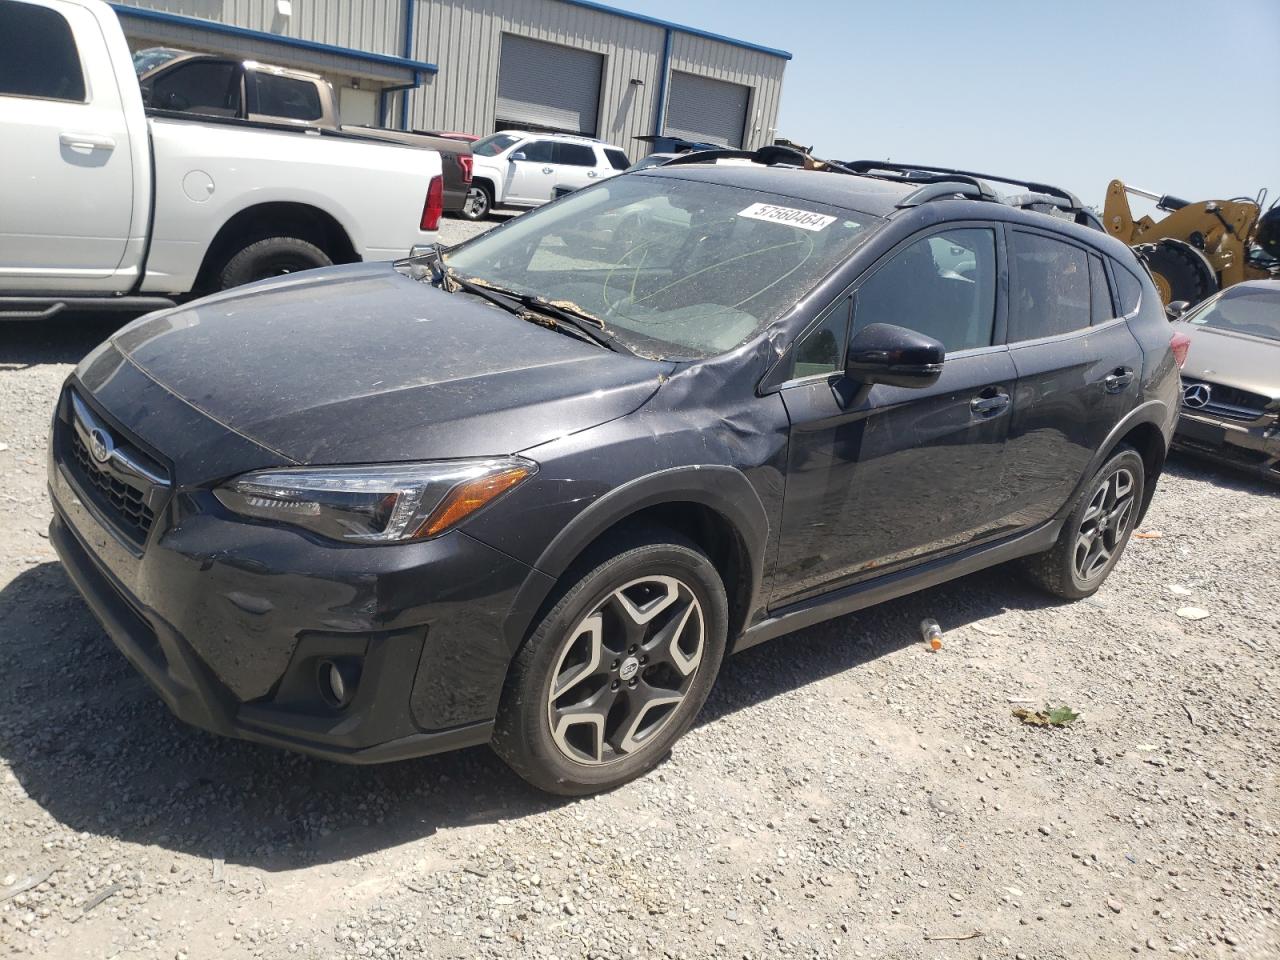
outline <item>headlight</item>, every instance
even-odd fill
[[[228,509],[245,516],[293,524],[335,540],[366,543],[388,543],[429,538],[446,531],[537,472],[537,464],[519,457],[446,461],[431,463],[261,470],[245,474],[214,490],[215,497]]]

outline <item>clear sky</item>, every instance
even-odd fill
[[[1280,0],[990,0],[882,0],[873,3],[854,0],[610,0],[627,9],[792,52],[786,68],[778,133],[833,159],[891,159],[985,171],[1054,183],[1099,206],[1111,178],[1192,200],[1227,199],[1269,187],[1272,199],[1280,189]]]

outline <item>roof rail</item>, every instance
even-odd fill
[[[904,198],[895,205],[898,208],[914,207],[935,199],[961,197],[979,200],[992,200],[996,199],[989,189],[977,182],[955,178],[948,178],[929,182]]]
[[[827,171],[849,174],[856,173],[833,161],[821,160],[795,148],[779,145],[767,145],[752,151],[729,148],[719,149],[697,150],[669,160],[663,166],[714,162],[721,159],[747,159],[763,165],[788,165],[810,170]]]
[[[1001,202],[1022,209],[1028,209],[1054,216],[1054,210],[1062,211],[1072,222],[1104,232],[1106,230],[1097,216],[1092,210],[1079,206],[1073,206],[1062,198],[1041,193],[1025,193],[1001,198]]]
[[[1052,208],[1070,214],[1075,223],[1103,230],[1102,225],[1094,214],[1082,206],[1077,197],[1063,189],[1039,183],[948,168],[865,160],[839,162],[819,159],[796,148],[775,144],[752,151],[727,148],[694,151],[666,161],[663,166],[716,162],[721,159],[746,159],[765,165],[786,165],[811,170],[832,172],[869,177],[900,183],[919,184],[919,188],[895,204],[899,208],[915,207],[935,199],[964,198],[1000,203],[1049,214]],[[986,180],[1026,187],[1031,192],[1002,198],[992,190]]]
[[[1073,208],[1081,208],[1081,203],[1075,195],[1064,189],[1043,183],[971,171],[928,165],[898,163],[886,161],[864,161],[847,161],[842,164],[854,172],[862,172],[866,169],[876,169],[899,172],[906,175],[914,173],[939,174],[951,174],[1025,187],[1030,191],[1060,198],[1069,202]]]
[[[1104,230],[1096,215],[1087,209],[1074,194],[1062,188],[1038,182],[951,168],[884,161],[856,160],[841,164],[850,171],[869,176],[880,176],[907,181],[930,179],[936,182],[951,177],[981,184],[985,189],[987,180],[1028,188],[1028,193],[1000,198],[987,189],[988,195],[984,199],[996,200],[1018,208],[1029,209],[1048,214],[1055,209],[1071,214],[1071,219],[1078,224],[1100,230]],[[947,195],[939,193],[915,202]]]

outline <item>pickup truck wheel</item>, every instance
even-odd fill
[[[493,207],[493,198],[489,188],[479,183],[474,183],[469,186],[467,196],[461,210],[462,217],[470,221],[477,221],[485,219]]]
[[[613,788],[644,774],[660,762],[693,721],[711,690],[725,649],[728,622],[726,593],[715,567],[697,547],[673,531],[655,530],[637,534],[613,556],[598,554],[566,575],[567,589],[539,623],[513,662],[502,694],[492,747],[519,775],[542,790],[563,795],[581,795]]]
[[[219,277],[219,289],[226,289],[258,280],[290,274],[305,270],[332,265],[332,260],[318,246],[295,237],[278,236],[259,240],[243,248],[227,261]]]
[[[1051,594],[1069,600],[1083,599],[1096,592],[1114,567],[1133,533],[1142,504],[1145,485],[1144,462],[1134,449],[1121,445],[1089,482],[1066,522],[1055,545],[1046,552],[1023,559],[1020,563],[1023,571],[1031,581]]]

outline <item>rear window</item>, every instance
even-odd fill
[[[1112,272],[1115,278],[1122,316],[1129,316],[1137,311],[1140,304],[1142,288],[1141,282],[1125,268],[1113,262],[1113,268]]]
[[[314,82],[270,73],[256,73],[253,87],[257,99],[250,102],[250,112],[264,116],[303,121],[319,120],[323,114],[319,90]]]
[[[1100,324],[1114,318],[1115,312],[1103,262],[1100,256],[1090,254],[1089,258],[1092,299],[1092,324]]]
[[[596,153],[589,145],[562,142],[558,144],[557,162],[566,165],[589,167],[596,167]]]
[[[626,170],[630,165],[630,161],[626,154],[619,150],[613,149],[606,149],[604,152],[612,168],[618,170]]]
[[[1069,333],[1090,326],[1092,297],[1087,254],[1082,248],[1041,235],[1015,231],[1012,236],[1011,256],[1010,341],[1024,341]]]
[[[238,65],[230,61],[216,60],[195,60],[174,66],[143,85],[144,99],[148,105],[157,109],[216,116],[239,117],[241,102]]]
[[[167,48],[149,48],[135,51],[132,56],[132,60],[136,75],[140,77],[147,72],[172,60],[182,55],[183,51]]]
[[[85,101],[85,84],[78,53],[69,24],[62,15],[50,9],[7,0],[0,0],[0,95],[81,102]]]
[[[509,134],[494,134],[479,140],[472,144],[472,154],[478,156],[495,156],[503,152],[519,141],[520,137]]]

